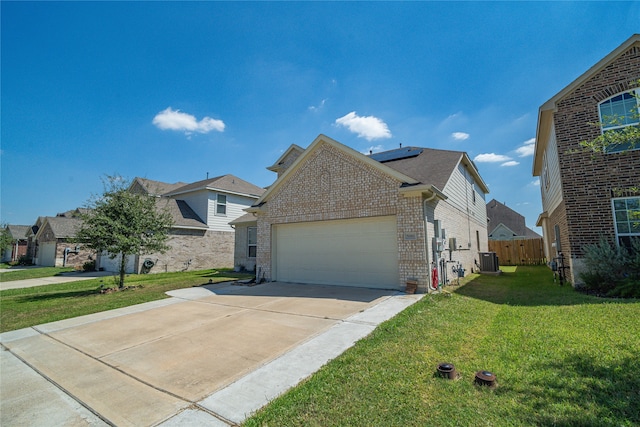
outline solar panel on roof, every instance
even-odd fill
[[[424,148],[416,147],[406,147],[393,150],[372,154],[371,153],[370,158],[377,161],[381,163],[408,158],[415,157],[421,154]]]

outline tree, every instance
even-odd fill
[[[12,244],[14,240],[10,233],[9,234],[8,225],[4,223],[0,223],[0,255],[5,253],[4,252],[8,249],[6,248]]]
[[[106,176],[103,180],[104,191],[101,196],[92,198],[88,203],[89,211],[80,215],[83,222],[76,236],[77,240],[86,246],[98,252],[106,251],[112,259],[121,256],[119,271],[119,288],[123,289],[127,256],[156,252],[164,253],[170,248],[166,243],[169,238],[168,232],[172,224],[172,217],[170,213],[158,207],[158,198],[150,195],[133,193],[128,190],[130,182],[119,176]]]

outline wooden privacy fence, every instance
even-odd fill
[[[543,244],[543,238],[537,239],[505,240],[503,241],[489,240],[489,251],[497,254],[499,265],[542,265],[546,263],[546,259],[544,255]]]

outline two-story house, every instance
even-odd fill
[[[143,254],[129,257],[126,269],[127,273],[181,271],[189,269],[201,269],[221,267],[232,267],[234,262],[234,252],[235,230],[228,224],[246,213],[242,210],[253,205],[265,190],[233,175],[228,174],[188,184],[182,183],[171,184],[140,178],[134,179],[130,187],[130,191],[153,195],[157,197],[157,208],[170,212],[173,219],[173,225],[169,232],[170,238],[168,242],[171,249],[164,254],[158,253]],[[120,257],[111,258],[108,254],[99,254],[98,267],[108,271],[118,271]]]
[[[237,229],[237,252],[246,260],[245,254],[252,254],[259,280],[374,287],[389,289],[404,289],[407,282],[417,282],[420,290],[425,291],[457,276],[453,269],[471,271],[479,260],[479,252],[488,251],[485,195],[489,190],[465,152],[408,147],[367,155],[358,152],[324,135],[319,135],[305,150],[293,144],[269,169],[279,174],[277,179],[248,211],[251,215],[234,222]]]
[[[546,258],[551,259],[563,254],[565,265],[569,268],[568,277],[574,285],[580,283],[580,272],[584,270],[583,247],[588,244],[595,244],[603,237],[619,245],[628,244],[632,236],[640,236],[640,191],[640,143],[634,146],[627,144],[613,145],[601,152],[586,150],[579,142],[593,140],[604,132],[614,132],[625,127],[639,125],[639,107],[637,82],[640,78],[640,34],[635,34],[541,106],[539,110],[533,166],[533,175],[539,177],[543,210],[536,225],[542,227]]]

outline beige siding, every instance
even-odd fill
[[[244,210],[252,205],[256,199],[251,199],[233,194],[219,193],[226,196],[226,214],[222,215],[216,213],[217,195],[218,193],[211,192],[208,201],[208,209],[209,215],[207,223],[211,230],[227,232],[234,232],[233,228],[228,223],[246,214]]]
[[[555,130],[552,126],[550,133],[547,147],[544,154],[544,161],[543,170],[540,182],[542,201],[542,205],[543,211],[552,212],[558,207],[562,200],[562,185],[561,180],[557,146],[555,132]]]
[[[172,197],[178,199],[184,200],[191,208],[200,218],[200,219],[206,223],[208,222],[209,206],[209,191],[205,190],[201,190],[199,191],[187,194],[180,194]]]

